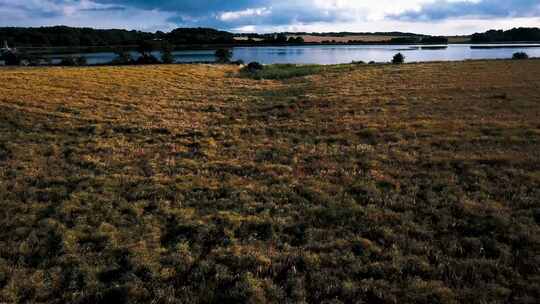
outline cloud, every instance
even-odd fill
[[[100,28],[108,28],[112,27],[145,30],[167,30],[177,27],[210,27],[235,31],[256,31],[263,32],[283,30],[294,31],[308,31],[312,30],[325,31],[416,31],[420,27],[420,32],[455,33],[470,33],[467,28],[488,30],[491,25],[500,24],[518,26],[524,24],[534,24],[540,15],[540,5],[538,0],[348,0],[176,0],[0,0],[0,26],[34,26],[63,24],[73,26],[88,26]],[[469,25],[465,29],[462,24]],[[486,22],[479,20],[491,20]]]
[[[176,25],[168,21],[176,14],[154,10],[144,10],[122,5],[110,3],[100,3],[88,0],[77,1],[73,0],[0,0],[0,26],[43,26],[64,25],[78,27],[83,27],[88,26],[98,28],[127,28],[151,31],[174,29]]]
[[[511,0],[513,1],[489,0],[452,1],[446,0],[438,0],[431,3],[427,3],[417,10],[410,10],[404,13],[392,16],[394,18],[413,21],[424,20],[442,20],[450,18],[461,18],[471,16],[483,18],[504,17],[532,17],[540,15],[540,2],[537,0]]]

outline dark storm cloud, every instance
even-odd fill
[[[187,15],[194,17],[209,16],[218,12],[225,11],[235,11],[249,8],[266,6],[271,5],[273,1],[269,0],[242,0],[234,1],[212,0],[166,0],[162,1],[158,0],[96,0],[97,3],[121,5],[129,6],[144,9],[156,9],[166,11],[176,12],[180,14]]]

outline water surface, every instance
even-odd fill
[[[400,52],[404,54],[407,62],[448,61],[454,61],[472,59],[502,59],[511,58],[514,52],[525,52],[532,57],[540,57],[540,44],[506,45],[488,45],[451,44],[447,46],[391,45],[335,45],[313,46],[279,46],[257,47],[239,47],[233,48],[233,60],[242,60],[246,63],[256,61],[266,64],[284,63],[305,64],[332,64],[349,63],[353,61],[376,62],[389,62],[396,53]],[[173,52],[176,63],[199,62],[215,62],[214,50],[194,50],[192,51],[177,51]],[[89,64],[103,64],[111,62],[117,56],[111,52],[103,52],[99,53],[87,53],[75,54],[70,56],[85,56]],[[59,63],[61,58],[69,55],[46,55],[55,63]],[[159,58],[161,53],[154,52],[155,56]],[[137,53],[131,52],[134,58],[138,57]]]

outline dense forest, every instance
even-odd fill
[[[6,41],[11,45],[19,47],[55,47],[96,46],[122,46],[137,45],[140,41],[147,40],[168,40],[173,43],[178,44],[213,44],[234,43],[234,34],[207,28],[182,28],[176,29],[168,33],[158,31],[154,33],[113,29],[101,30],[103,29],[81,28],[75,28],[63,26],[56,26],[54,27],[26,28],[18,28],[12,27],[0,28],[0,41]]]
[[[48,47],[71,46],[93,46],[116,45],[132,45],[141,40],[148,40],[156,38],[165,34],[158,32],[154,34],[138,31],[116,30],[118,29],[103,30],[88,28],[75,28],[63,26],[57,26],[53,27],[27,28],[12,27],[0,28],[0,41],[6,41],[11,45],[19,47]]]
[[[540,41],[540,28],[515,28],[506,31],[500,30],[491,30],[484,33],[477,33],[473,34],[471,38],[471,42],[476,43],[499,42],[515,42],[536,41]]]

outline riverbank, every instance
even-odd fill
[[[0,73],[0,302],[126,303],[160,301],[191,303],[287,303],[355,303],[485,303],[532,302],[539,297],[540,193],[540,60],[499,60],[401,65],[360,65],[326,66],[307,75],[280,80],[259,80],[244,76],[236,65],[172,65],[70,68],[9,68]]]

